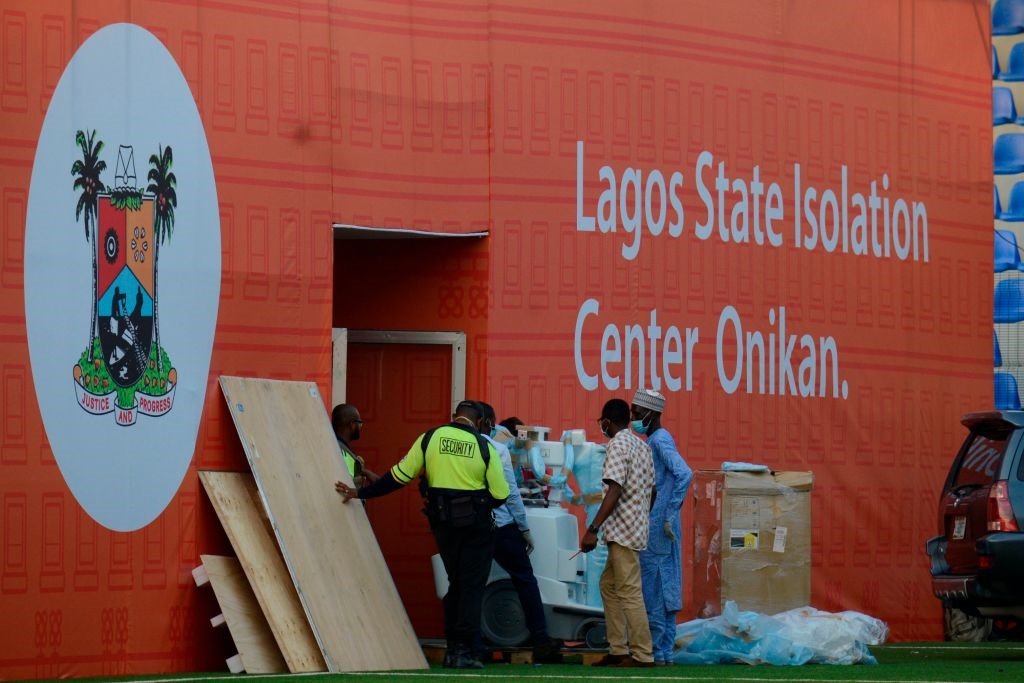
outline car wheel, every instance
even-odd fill
[[[992,633],[992,620],[982,617],[969,614],[957,608],[946,606],[944,610],[944,632],[946,641],[971,642],[979,642],[986,641]]]

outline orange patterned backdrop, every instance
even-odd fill
[[[825,610],[856,609],[884,618],[899,641],[941,638],[940,606],[930,593],[922,542],[934,532],[937,490],[960,434],[959,414],[991,405],[991,133],[987,2],[681,3],[404,1],[144,0],[137,2],[6,2],[0,15],[0,465],[0,599],[4,612],[0,677],[22,678],[218,669],[228,646],[205,625],[214,605],[189,576],[200,554],[230,550],[195,475],[197,469],[242,469],[246,464],[215,380],[222,373],[330,382],[331,327],[468,331],[467,393],[490,397],[500,412],[556,428],[589,427],[606,398],[632,395],[641,358],[650,384],[652,309],[662,330],[700,330],[688,363],[675,362],[665,421],[693,468],[716,468],[726,459],[814,471],[812,603]],[[209,140],[220,206],[222,259],[221,297],[210,375],[194,458],[180,490],[157,521],[134,533],[113,532],[92,521],[67,489],[45,436],[28,363],[23,290],[25,212],[36,143],[50,97],[73,52],[99,27],[129,21],[150,30],[174,56],[196,100]],[[803,192],[834,190],[839,208],[844,165],[851,196],[877,182],[880,195],[927,209],[928,260],[795,247],[795,165]],[[746,331],[770,332],[783,306],[788,333],[833,339],[846,396],[802,397],[726,391],[715,365],[718,350],[732,364],[738,346],[728,330],[716,347],[720,315],[730,305]],[[671,235],[672,202],[660,235],[641,217],[637,256],[625,257],[637,234],[624,228],[636,209],[630,185],[613,231],[584,230],[586,217],[601,218],[606,165],[617,181],[681,172],[682,233]],[[780,247],[734,238],[732,181],[751,185],[755,166],[764,185],[778,184]],[[456,245],[334,241],[331,224],[491,234]],[[727,240],[697,234],[708,213],[696,172],[704,151],[714,158],[702,177],[717,211],[717,165],[724,162]],[[643,355],[624,343],[630,325],[645,341]],[[602,345],[612,355],[605,366],[617,389],[600,377]],[[624,335],[616,362],[606,326]],[[662,342],[654,356],[661,382],[667,350]],[[585,389],[583,376],[597,376],[597,389]]]

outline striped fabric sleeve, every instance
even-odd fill
[[[396,481],[403,485],[407,484],[419,474],[424,466],[424,453],[420,446],[420,438],[417,439],[404,457],[395,465],[390,470],[392,475]]]

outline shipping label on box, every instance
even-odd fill
[[[757,550],[758,546],[759,530],[755,528],[747,528],[745,529],[730,529],[729,536],[729,548],[732,550]]]

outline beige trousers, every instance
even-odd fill
[[[604,605],[609,651],[613,655],[631,654],[634,659],[644,662],[653,662],[652,641],[642,591],[639,552],[613,542],[608,544],[607,562],[600,580],[600,588]]]

